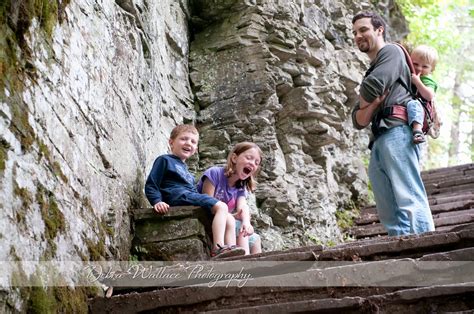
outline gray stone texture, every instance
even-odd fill
[[[199,108],[198,121],[201,132],[199,166],[203,169],[216,163],[224,163],[227,153],[235,143],[246,140],[256,142],[264,152],[264,161],[253,205],[253,218],[263,239],[264,249],[270,250],[306,245],[316,242],[340,241],[341,235],[336,223],[335,211],[350,207],[351,201],[366,197],[366,178],[360,150],[366,144],[366,134],[353,130],[349,117],[366,64],[365,59],[353,49],[350,17],[363,6],[353,4],[347,6],[340,2],[296,1],[239,1],[217,8],[212,1],[197,1],[193,15],[197,32],[190,48],[190,78]]]
[[[367,133],[354,131],[349,120],[350,110],[357,97],[357,87],[369,60],[353,48],[350,19],[354,12],[372,7],[369,3],[346,1],[233,0],[229,1],[191,0],[132,0],[100,1],[76,0],[66,6],[62,23],[55,25],[49,37],[35,18],[25,35],[26,44],[33,53],[27,61],[35,71],[34,76],[25,76],[21,91],[5,87],[0,100],[0,142],[5,168],[0,170],[0,260],[81,259],[128,259],[131,243],[130,209],[148,205],[143,196],[143,184],[156,156],[168,152],[168,134],[176,124],[196,121],[201,133],[200,154],[191,160],[190,169],[198,174],[211,165],[223,163],[232,145],[243,140],[255,141],[264,150],[264,161],[257,191],[250,201],[257,231],[262,235],[264,250],[268,251],[341,240],[341,234],[336,224],[335,211],[366,198],[367,182],[362,157],[367,141]],[[391,1],[381,8],[402,35],[406,30]],[[62,219],[58,225],[52,226],[45,220],[54,216]],[[32,144],[26,148],[21,140],[27,134],[31,135]],[[20,302],[16,299],[12,308],[20,309]],[[16,121],[19,107],[23,121]]]
[[[185,206],[183,207],[171,207],[168,213],[163,215],[158,215],[153,209],[149,208],[136,209],[132,211],[133,217],[132,221],[133,227],[132,254],[140,261],[185,261],[208,260],[210,256],[210,249],[212,245],[211,236],[211,221],[206,211],[199,207]]]
[[[195,117],[193,98],[188,77],[188,59],[190,35],[188,28],[189,9],[186,1],[165,0],[155,1],[100,1],[78,0],[69,2],[65,9],[63,22],[54,26],[52,34],[47,36],[35,18],[25,35],[27,45],[33,53],[28,61],[35,70],[35,75],[23,77],[24,88],[19,91],[3,85],[0,100],[0,139],[5,167],[0,172],[0,261],[20,260],[33,261],[53,259],[62,261],[98,259],[105,260],[129,260],[131,242],[130,209],[149,205],[143,198],[144,177],[150,170],[156,156],[168,152],[168,134],[176,124],[192,121]],[[24,312],[27,305],[25,296],[21,296],[19,289],[8,289],[0,294],[0,312]],[[57,225],[45,220],[55,205],[57,217],[63,217],[62,223]],[[21,139],[29,134],[33,140],[29,148],[24,147]],[[12,274],[6,273],[1,285],[8,285]],[[35,269],[24,269],[27,276],[34,273]],[[20,122],[14,120],[19,115],[24,118]]]

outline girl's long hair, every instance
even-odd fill
[[[257,149],[257,150],[262,160],[262,152],[258,145],[254,143],[250,142],[242,142],[235,145],[228,155],[227,162],[224,169],[227,177],[231,176],[235,170],[234,168],[234,164],[232,161],[232,157],[234,153],[237,157],[238,156],[248,150],[253,148]],[[236,186],[245,188],[248,191],[253,192],[256,188],[257,183],[254,177],[256,177],[260,170],[260,164],[255,173],[244,180],[239,180],[236,182]]]

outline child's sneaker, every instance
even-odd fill
[[[230,246],[225,245],[223,246],[217,244],[217,247],[212,250],[211,253],[211,259],[217,259],[235,256],[245,255],[245,250],[242,248],[234,245]]]
[[[414,131],[413,132],[413,143],[416,144],[424,143],[426,140],[424,135],[422,131],[416,130]]]

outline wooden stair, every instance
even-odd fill
[[[108,299],[99,297],[89,301],[90,313],[174,313],[200,312],[223,313],[275,313],[298,312],[325,313],[396,313],[400,312],[439,313],[444,312],[473,313],[474,307],[474,164],[459,166],[428,171],[423,174],[436,226],[436,231],[424,234],[388,238],[379,222],[374,207],[367,207],[356,221],[356,225],[351,231],[358,240],[329,248],[320,245],[225,259],[221,265],[243,266],[252,276],[252,280],[246,285],[240,287],[235,285],[226,286],[224,282],[212,288],[202,283],[173,287],[167,286],[147,287],[148,291],[118,289],[115,295]]]

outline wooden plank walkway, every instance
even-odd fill
[[[247,264],[253,276],[253,285],[240,287],[232,286],[209,287],[201,285],[174,287],[156,287],[151,291],[123,291],[109,298],[96,298],[89,301],[90,313],[175,313],[180,312],[241,313],[311,312],[316,313],[378,313],[415,312],[427,313],[442,312],[474,312],[474,163],[453,167],[427,171],[422,174],[426,187],[437,231],[424,234],[399,237],[388,237],[378,219],[375,208],[371,206],[364,209],[351,232],[358,240],[329,248],[318,246],[304,247],[281,251],[269,252],[237,258],[227,258],[225,262]],[[410,284],[414,277],[423,274],[423,265],[430,266],[421,284]],[[276,262],[274,268],[261,266],[268,261]],[[329,268],[318,268],[319,263],[329,263]],[[397,271],[401,273],[392,279],[389,274]],[[415,267],[403,268],[404,262]],[[317,283],[322,277],[327,284]],[[458,278],[455,284],[445,283]],[[360,285],[353,281],[360,277]],[[374,284],[366,284],[363,280],[368,280]],[[316,263],[311,268],[307,263]],[[383,275],[389,275],[388,279],[383,279]],[[461,262],[467,263],[456,266]]]

